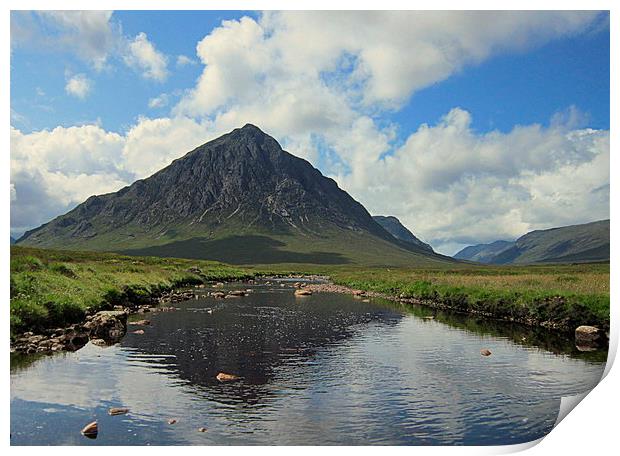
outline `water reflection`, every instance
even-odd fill
[[[11,440],[13,444],[319,444],[496,444],[528,441],[544,435],[554,424],[561,396],[578,394],[596,385],[605,365],[580,353],[554,354],[557,340],[522,328],[479,321],[439,312],[432,321],[418,318],[431,312],[424,308],[404,308],[392,303],[368,303],[341,295],[321,294],[295,299],[290,288],[258,286],[250,297],[217,301],[210,298],[180,304],[177,312],[149,315],[153,325],[145,327],[145,335],[128,334],[118,346],[102,348],[89,345],[77,352],[39,359],[28,366],[16,357],[11,372]],[[100,434],[95,442],[81,437],[78,431],[92,419],[100,420]],[[221,384],[214,378],[220,370],[244,377],[239,383]],[[128,416],[107,417],[107,407],[130,407]],[[481,347],[491,348],[493,355],[485,359],[478,354]],[[170,427],[168,418],[178,418],[178,423]],[[61,430],[56,427],[60,416],[65,424]],[[542,348],[528,345],[536,340]],[[203,425],[207,433],[196,432]],[[41,432],[30,432],[39,425]]]
[[[162,362],[175,370],[179,378],[199,386],[218,386],[218,389],[205,389],[201,391],[208,399],[230,404],[242,402],[258,406],[266,397],[274,395],[274,390],[265,387],[284,366],[311,366],[317,362],[317,350],[334,346],[362,331],[370,323],[393,326],[402,319],[403,314],[391,309],[354,301],[348,297],[336,295],[316,295],[312,297],[295,297],[290,289],[255,287],[251,297],[225,300],[204,299],[180,304],[180,311],[163,314],[152,314],[152,327],[147,327],[148,337],[128,333],[121,345],[131,350],[131,359],[149,364],[149,358],[136,356],[142,353],[170,356]],[[219,372],[233,373],[243,378],[243,382],[222,385],[215,378]],[[287,376],[280,388],[303,388],[305,384],[293,374]]]

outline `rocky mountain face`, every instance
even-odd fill
[[[585,224],[533,231],[519,238],[513,243],[501,241],[491,244],[468,247],[456,254],[454,258],[476,261],[493,264],[565,263],[601,261],[610,261],[610,220],[603,220]]]
[[[373,216],[374,220],[396,238],[420,248],[429,252],[434,252],[432,248],[429,244],[425,243],[418,238],[408,229],[401,223],[399,219],[393,216]]]
[[[196,148],[153,175],[113,193],[91,197],[71,211],[27,233],[18,240],[18,244],[42,247],[116,251],[139,254],[208,258],[232,262],[259,260],[261,249],[285,262],[296,262],[295,251],[301,254],[318,253],[329,255],[338,253],[340,261],[349,262],[345,250],[372,242],[386,243],[401,256],[411,252],[427,254],[427,250],[396,239],[373,219],[363,206],[338,187],[335,181],[324,176],[308,162],[283,151],[278,142],[255,126],[249,124]],[[243,249],[243,260],[236,257],[234,251]],[[249,254],[248,249],[256,250],[255,255]]]

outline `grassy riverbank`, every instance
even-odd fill
[[[335,283],[355,288],[430,301],[457,311],[487,315],[500,319],[527,322],[534,324],[545,322],[549,326],[570,330],[579,325],[588,324],[609,328],[610,297],[609,264],[582,264],[574,265],[514,266],[495,267],[482,266],[447,269],[355,269],[331,271]]]
[[[132,257],[103,253],[60,251],[11,246],[10,319],[12,333],[70,324],[83,320],[86,310],[104,308],[124,299],[138,301],[146,299],[152,294],[179,286],[203,282],[207,280],[224,280],[249,278],[254,274],[244,269],[210,261],[147,257]]]
[[[175,287],[211,280],[241,279],[270,272],[329,274],[335,283],[353,288],[418,299],[460,312],[475,313],[494,318],[546,325],[569,330],[581,324],[589,324],[609,328],[609,264],[522,266],[479,266],[464,264],[438,268],[368,268],[360,266],[338,266],[287,264],[235,267],[211,261],[148,257],[132,257],[106,253],[59,251],[11,246],[11,331],[15,332],[69,324],[83,319],[86,310],[102,308],[123,300],[139,302],[155,293]]]

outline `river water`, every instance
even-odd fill
[[[130,332],[116,346],[100,347],[89,344],[77,352],[43,356],[11,355],[11,444],[16,445],[243,445],[250,444],[323,445],[495,445],[527,442],[543,436],[551,430],[557,417],[561,396],[579,394],[594,387],[602,375],[607,352],[579,353],[566,338],[513,325],[484,322],[469,317],[403,306],[374,298],[369,302],[347,295],[319,293],[306,297],[295,297],[290,282],[227,285],[232,289],[254,289],[248,297],[220,300],[207,297],[176,304],[178,311],[146,314],[151,323],[141,335]],[[100,427],[96,440],[81,436],[81,428],[96,419]],[[239,382],[221,383],[214,378],[221,371],[243,377]],[[108,416],[109,407],[129,407],[127,415]],[[482,348],[492,350],[489,358],[479,355]]]

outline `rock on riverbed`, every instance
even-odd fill
[[[88,333],[90,338],[102,339],[109,343],[116,343],[123,337],[126,332],[127,326],[127,320],[128,314],[123,311],[102,311],[95,314],[93,318],[85,323],[83,327]]]
[[[576,328],[575,333],[575,341],[577,346],[582,347],[595,347],[604,343],[607,339],[606,335],[604,331],[596,327],[592,326],[583,325]]]
[[[76,351],[92,340],[99,345],[109,345],[117,342],[126,334],[128,313],[124,311],[101,311],[91,317],[84,324],[75,324],[68,327],[49,330],[42,334],[26,333],[14,340],[11,347],[13,351],[29,353],[62,351],[60,350]]]

